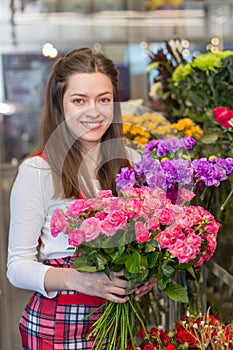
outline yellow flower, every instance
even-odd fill
[[[154,112],[152,113],[145,113],[139,116],[127,115],[123,115],[123,129],[125,137],[129,139],[133,140],[141,144],[144,144],[155,138],[160,138],[177,137],[177,131],[173,125],[168,121],[159,113]]]
[[[200,139],[203,134],[203,130],[189,118],[181,118],[177,123],[173,123],[174,128],[182,133],[183,136],[188,136],[193,137],[196,139]]]

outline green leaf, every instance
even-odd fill
[[[175,270],[174,267],[168,264],[165,265],[161,267],[163,272],[166,277],[170,277],[174,274]]]
[[[158,279],[159,283],[158,281],[158,289],[162,291],[163,290],[166,288],[168,280],[167,278],[161,278],[163,279]]]
[[[175,282],[169,282],[164,290],[165,294],[170,298],[178,302],[186,303],[190,303],[189,302],[187,291],[185,287]]]
[[[154,251],[154,252],[150,254],[148,258],[149,264],[149,268],[151,268],[155,267],[158,260],[159,254],[159,252],[158,251]]]
[[[97,255],[96,256],[96,263],[97,269],[98,271],[100,270],[104,270],[105,268],[106,263],[107,265],[107,261],[106,259],[103,255],[99,254]]]
[[[152,244],[150,243],[146,243],[145,252],[148,253],[155,251],[156,247]]]
[[[196,277],[193,267],[189,267],[185,269],[191,274],[192,278],[193,276],[196,280]]]
[[[134,251],[131,255],[129,255],[125,264],[125,265],[127,269],[130,273],[136,273],[136,274],[141,272],[141,256],[139,252],[138,251]]]
[[[128,257],[127,253],[123,253],[122,256],[118,251],[117,255],[116,253],[114,258],[113,256],[112,263],[119,265],[121,265],[125,264]]]
[[[215,143],[218,139],[218,134],[216,133],[211,134],[202,136],[201,140],[200,141],[204,144],[210,144]]]

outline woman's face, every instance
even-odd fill
[[[65,118],[68,126],[74,132],[76,136],[80,140],[83,147],[83,151],[87,151],[98,144],[111,123],[113,119],[113,89],[111,81],[107,76],[99,72],[93,73],[76,73],[70,76],[68,80],[68,86],[63,98],[63,105]]]

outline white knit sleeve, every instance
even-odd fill
[[[38,251],[38,242],[45,219],[46,215],[46,207],[43,198],[43,191],[45,191],[42,181],[41,172],[47,170],[41,170],[33,159],[28,159],[20,165],[16,179],[12,188],[10,199],[10,216],[9,239],[8,251],[7,276],[10,282],[16,287],[35,291],[39,292],[45,296],[51,298],[55,296],[57,292],[47,293],[44,288],[44,278],[47,271],[51,267],[45,265],[37,259]],[[40,164],[46,161],[40,160]]]

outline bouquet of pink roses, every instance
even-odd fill
[[[157,187],[152,189],[146,186],[140,188],[126,187],[122,190],[123,197],[114,197],[111,191],[102,190],[98,192],[96,198],[85,199],[78,199],[68,206],[67,210],[56,209],[51,219],[51,232],[54,237],[60,234],[67,234],[70,246],[76,247],[76,257],[74,265],[77,270],[90,272],[103,271],[109,276],[109,272],[124,270],[124,276],[128,282],[127,286],[129,291],[137,283],[143,283],[154,276],[158,281],[158,288],[174,300],[187,303],[188,299],[185,287],[169,280],[181,270],[186,269],[192,274],[192,266],[198,266],[211,257],[216,247],[216,237],[220,225],[209,212],[198,206],[188,206],[173,204],[171,200],[167,198],[165,191]],[[90,335],[95,335],[95,349],[101,349],[106,335],[111,340],[107,349],[126,349],[129,337],[134,348],[135,328],[138,324],[146,331],[142,315],[138,304],[131,295],[130,300],[124,304],[116,304],[107,300],[103,314],[95,323]],[[181,188],[180,194],[180,202],[190,201],[194,194],[190,191]]]

